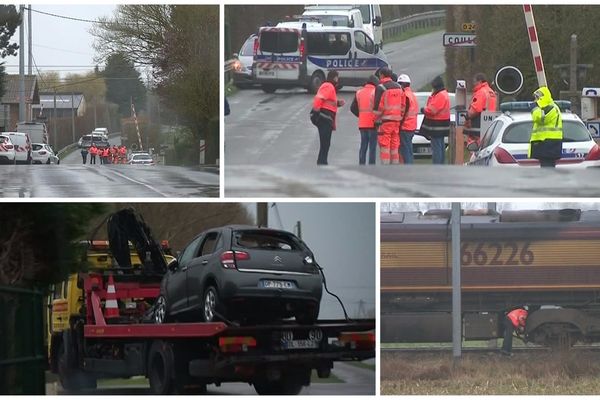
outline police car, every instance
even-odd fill
[[[253,76],[255,82],[261,84],[263,90],[268,93],[273,93],[279,88],[305,87],[312,93],[316,92],[331,69],[339,72],[340,86],[361,86],[367,81],[368,77],[379,69],[389,64],[385,55],[380,48],[363,29],[348,27],[325,27],[322,23],[306,22],[283,22],[274,27],[261,27],[254,43]]]
[[[502,103],[501,111],[505,113],[495,119],[482,135],[478,150],[472,155],[468,165],[474,165],[508,167],[539,166],[539,160],[528,158],[529,141],[532,129],[532,119],[530,111],[533,105],[531,102]],[[565,101],[556,101],[562,111],[563,132],[562,157],[556,163],[556,168],[579,168],[600,167],[600,149],[591,136],[585,125],[578,116],[568,111],[571,102]]]

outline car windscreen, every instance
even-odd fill
[[[253,54],[254,41],[254,37],[250,37],[252,38],[247,39],[242,48],[239,55],[242,56],[252,56]]]
[[[152,157],[148,155],[134,155],[133,158],[133,160],[137,161],[148,160],[152,160]]]
[[[283,53],[293,53],[298,51],[298,34],[294,31],[279,31],[262,31],[260,37],[260,52],[276,53],[278,54]]]
[[[343,15],[316,15],[314,16],[309,16],[312,18],[316,18],[319,22],[325,26],[338,27],[350,27],[350,21],[348,17]]]
[[[532,121],[526,121],[524,122],[514,123],[509,126],[504,133],[502,140],[503,143],[529,143],[532,127]],[[563,142],[582,142],[591,140],[590,133],[582,123],[575,121],[563,121]]]
[[[295,237],[289,234],[283,232],[256,230],[245,230],[241,231],[235,231],[233,234],[233,242],[235,247],[247,249],[264,249],[290,251],[298,251],[302,249]]]
[[[43,147],[43,145],[39,144],[32,144],[32,149],[35,151],[41,150]]]

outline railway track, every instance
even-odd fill
[[[385,348],[381,347],[381,353],[395,353],[414,354],[437,353],[452,353],[452,347],[438,347],[416,348],[402,348],[398,347],[390,348]],[[480,354],[491,353],[500,353],[500,347],[496,348],[468,347],[463,347],[461,352],[466,353]],[[548,347],[514,347],[512,351],[514,353],[539,353],[550,352],[553,350]],[[573,346],[569,351],[586,352],[590,351],[593,352],[600,352],[600,346]]]

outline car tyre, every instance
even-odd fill
[[[95,389],[97,385],[97,382],[95,378],[89,374],[87,374],[77,368],[75,359],[73,339],[71,331],[65,331],[58,351],[58,358],[57,363],[59,380],[64,390],[68,392],[78,392],[84,389]]]
[[[159,395],[173,394],[176,388],[175,383],[175,360],[173,350],[171,345],[161,340],[157,340],[152,345],[148,354],[148,377],[152,394]]]
[[[216,314],[222,314],[222,307],[218,293],[218,292],[214,286],[208,286],[204,293],[202,307],[202,315],[204,322],[215,322],[220,319]]]
[[[155,305],[154,316],[154,324],[163,324],[169,322],[170,318],[168,312],[168,304],[165,296],[161,295],[157,298]]]
[[[290,374],[285,374],[278,379],[273,381],[262,379],[253,382],[254,390],[260,395],[297,395],[301,392],[303,385],[301,381],[298,377],[294,377]]]
[[[312,325],[317,321],[320,309],[319,304],[315,305],[317,306],[311,307],[304,307],[300,310],[296,311],[295,316],[296,322],[302,325]]]
[[[318,90],[322,84],[325,80],[325,77],[322,71],[317,71],[312,74],[310,81],[308,89],[309,93],[314,94],[316,94]]]
[[[263,84],[262,87],[263,92],[267,93],[268,94],[273,94],[277,90],[277,86],[269,84]]]

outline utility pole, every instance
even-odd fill
[[[28,74],[32,76],[32,61],[33,57],[32,52],[32,19],[31,4],[29,4],[28,7],[28,61]]]
[[[19,96],[19,121],[25,121],[26,117],[25,112],[25,91],[24,54],[24,40],[24,28],[25,24],[24,19],[24,5],[20,5],[20,10],[21,22],[19,30]],[[15,127],[11,127],[12,130]]]
[[[587,70],[593,67],[593,64],[577,64],[577,49],[578,47],[576,34],[572,34],[570,38],[570,60],[569,64],[562,64],[554,65],[554,69],[560,70],[561,79],[566,80],[568,77],[569,91],[560,91],[560,99],[568,98],[571,102],[571,111],[574,113],[579,114],[580,108],[580,98],[581,94],[578,90],[578,78],[585,78]]]
[[[57,108],[56,101],[56,88],[54,88],[54,96],[53,121],[53,132],[52,134],[53,138],[54,146],[55,150],[57,146],[57,130],[56,126],[57,112],[56,106]]]
[[[72,143],[75,143],[76,139],[75,134],[75,117],[74,98],[74,93],[73,91],[71,95],[72,113]]]
[[[462,354],[462,320],[461,297],[461,236],[460,232],[461,220],[461,203],[452,202],[451,219],[451,232],[452,262],[452,324],[453,356],[456,362]]]
[[[262,227],[268,227],[268,204],[266,203],[257,203],[257,216],[256,218],[257,226]]]

